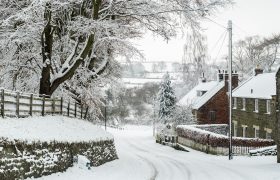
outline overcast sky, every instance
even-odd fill
[[[248,36],[258,35],[263,36],[270,36],[271,34],[280,33],[280,0],[235,0],[236,4],[232,7],[220,11],[220,13],[213,16],[209,17],[219,24],[224,25],[226,28],[228,20],[233,20],[233,41],[236,41],[245,37]],[[183,53],[184,38],[180,37],[168,42],[168,43],[159,38],[148,36],[138,42],[139,47],[145,55],[147,61],[174,61],[181,62]],[[218,41],[223,33],[225,32],[225,29],[216,24],[208,20],[202,23],[205,30],[205,35],[207,36],[208,44],[208,53],[212,60],[220,61],[223,55],[227,53],[227,49],[228,41],[227,36],[222,46],[222,37],[220,41]],[[218,53],[221,46],[222,48],[220,53]]]

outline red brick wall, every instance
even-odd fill
[[[226,91],[227,88],[224,87],[215,95],[206,103],[200,108],[197,111],[197,119],[199,124],[228,124],[228,102],[227,98]],[[215,111],[216,116],[215,121],[211,121],[210,118],[209,113],[210,115],[210,111]]]
[[[227,93],[228,89],[227,77],[226,76],[225,85],[225,86],[201,107],[197,110],[197,119],[199,124],[228,124],[229,118],[229,105]],[[233,89],[238,86],[238,78],[237,76],[233,76],[232,81]],[[210,118],[210,111],[215,111],[216,116],[215,121],[211,121]]]

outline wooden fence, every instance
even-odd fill
[[[0,91],[1,97],[0,101],[2,106],[0,108],[2,117],[26,117],[35,115],[40,116],[59,114],[65,116],[71,117],[82,118],[80,119],[86,118],[88,112],[88,108],[82,105],[75,102],[65,101],[62,96],[61,98],[55,97],[52,98],[48,96],[44,95],[38,96],[40,95],[22,93],[18,92],[13,92],[2,89]]]

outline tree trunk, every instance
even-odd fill
[[[45,16],[44,16],[47,22],[47,23],[43,31],[41,36],[41,40],[43,64],[42,73],[41,71],[40,85],[39,94],[51,95],[51,85],[50,81],[51,67],[52,47],[53,43],[53,29],[50,23],[51,23],[51,11],[49,10],[50,6],[48,5],[47,4],[45,12]]]

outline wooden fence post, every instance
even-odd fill
[[[29,113],[31,117],[33,113],[33,111],[32,113],[33,109],[33,94],[30,94],[30,110]]]
[[[42,106],[42,116],[46,115],[45,114],[45,94],[43,94],[43,98],[42,101],[43,99]]]
[[[81,120],[83,117],[82,118],[83,109],[83,105],[82,104],[80,105],[81,109]]]
[[[88,112],[88,107],[87,105],[86,110],[84,116],[84,118],[85,120]]]
[[[55,98],[52,98],[52,115],[55,114]]]
[[[61,115],[63,115],[63,97],[61,97],[60,108],[61,113],[60,111]]]
[[[4,97],[5,96],[4,92],[5,94],[4,89],[2,89],[1,92],[1,114],[3,119],[5,115],[4,103],[5,105],[4,100],[5,100]]]
[[[19,92],[17,92],[16,95],[16,115],[19,119]]]
[[[67,115],[69,118],[70,112],[70,101],[69,99],[67,110]]]
[[[75,114],[74,112],[76,118],[77,114],[77,103],[75,101]]]

